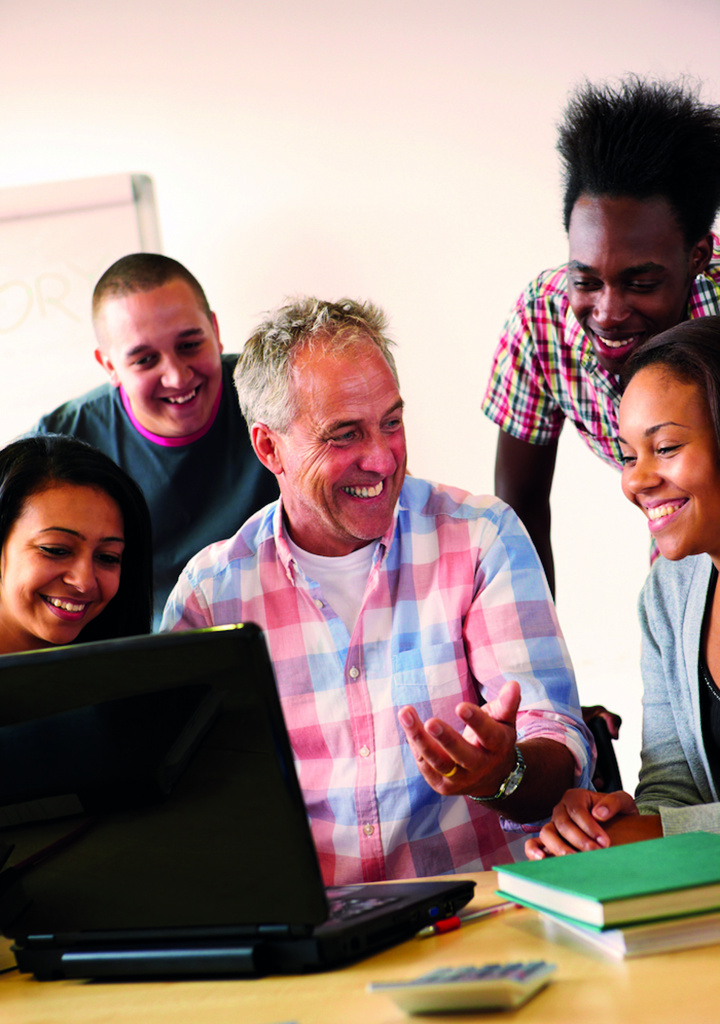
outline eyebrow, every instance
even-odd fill
[[[674,421],[666,421],[646,428],[643,432],[643,437],[650,437],[659,430],[668,426],[673,426],[682,429],[690,429],[690,426]],[[618,434],[618,441],[624,444],[628,444],[628,442]]]
[[[67,534],[84,540],[88,539],[83,534],[78,531],[66,527],[58,526],[49,526],[39,531],[40,535],[49,532],[58,532]],[[100,543],[113,542],[125,543],[124,537],[109,536],[100,539]]]
[[[658,264],[652,261],[647,261],[645,263],[625,268],[620,273],[625,276],[636,275],[660,270],[663,271],[667,268],[663,264]],[[593,267],[585,264],[577,260],[571,260],[568,264],[568,268],[577,271],[587,273],[596,274],[597,272]]]
[[[330,433],[357,423],[361,421],[357,418],[352,419],[333,421],[327,425],[326,430]],[[402,411],[405,403],[401,397],[397,402],[392,405],[383,415],[383,419],[398,410]]]
[[[176,336],[176,340],[184,340],[204,335],[201,327],[191,327],[178,332]],[[125,351],[124,356],[126,359],[150,350],[154,350],[155,346],[142,342]]]

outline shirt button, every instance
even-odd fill
[[[363,831],[367,836],[371,836],[374,832],[374,826],[370,824],[363,825]]]
[[[322,609],[323,607],[323,601],[319,599],[314,599],[314,603],[317,609]]]
[[[359,674],[359,669],[354,666],[349,670],[349,674],[352,679],[354,679],[358,678]]]
[[[360,749],[359,753],[363,757],[368,757],[370,753],[370,752],[369,748],[365,745],[363,745]]]

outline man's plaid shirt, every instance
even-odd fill
[[[597,456],[615,467],[620,466],[617,415],[620,393],[619,380],[599,365],[590,342],[572,312],[567,297],[567,267],[563,267],[540,274],[522,293],[507,321],[496,351],[482,407],[485,414],[503,430],[520,440],[539,445],[556,442],[566,419],[573,424],[584,441]],[[720,240],[714,236],[713,256],[707,271],[694,279],[688,305],[688,319],[720,314]]]

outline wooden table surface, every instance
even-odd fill
[[[4,1024],[47,1024],[57,1021],[79,1024],[338,1024],[396,1024],[400,1021],[464,1022],[529,1021],[553,1024],[617,1024],[716,1024],[720,1019],[720,945],[644,958],[616,961],[545,940],[538,915],[529,910],[515,909],[497,916],[466,924],[462,929],[445,935],[412,940],[381,954],[341,970],[309,976],[272,977],[246,980],[99,983],[75,981],[38,982],[15,971],[0,975],[0,1021]],[[500,1013],[407,1017],[388,997],[365,992],[368,981],[415,977],[437,967],[520,959],[544,959],[559,965],[554,982],[523,1007],[511,1013]],[[473,907],[479,908],[496,902],[494,872],[470,876],[478,882]]]

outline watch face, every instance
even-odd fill
[[[526,766],[524,759],[520,750],[516,746],[516,755],[517,759],[515,767],[506,780],[503,790],[503,797],[506,797],[515,792],[523,778]]]
[[[518,787],[523,775],[523,769],[518,767],[509,778],[504,792],[504,796],[510,796]]]

